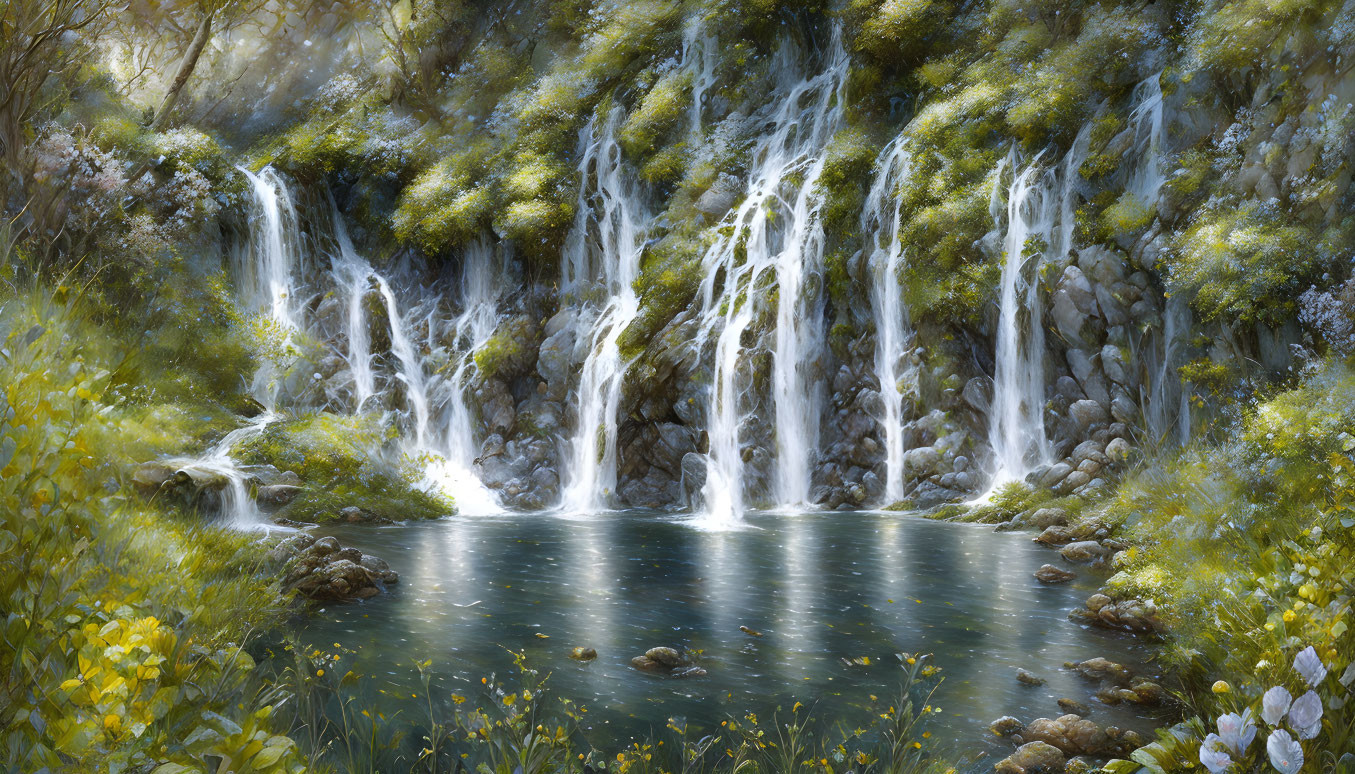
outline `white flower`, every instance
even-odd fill
[[[1295,657],[1293,664],[1294,668],[1305,680],[1311,686],[1317,686],[1325,677],[1328,672],[1312,646],[1308,646]]]
[[[1218,735],[1211,733],[1205,739],[1200,748],[1200,761],[1211,774],[1220,774],[1232,766],[1233,761],[1224,748],[1225,744]]]
[[[1285,730],[1274,730],[1267,740],[1267,750],[1272,766],[1282,774],[1297,774],[1302,767],[1304,760],[1303,751],[1300,743],[1292,738]]]
[[[1280,722],[1288,711],[1292,702],[1292,696],[1286,689],[1280,686],[1274,686],[1264,694],[1262,702],[1262,719],[1269,725],[1274,726]]]
[[[1289,712],[1290,725],[1297,729],[1308,729],[1316,724],[1320,724],[1323,712],[1321,699],[1315,692],[1310,690],[1293,702]]]
[[[1242,756],[1254,739],[1256,732],[1256,724],[1252,718],[1250,708],[1244,710],[1242,714],[1229,713],[1220,717],[1217,724],[1220,738],[1231,750],[1235,755]]]

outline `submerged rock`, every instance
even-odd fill
[[[1076,577],[1075,573],[1062,569],[1050,564],[1045,564],[1034,572],[1034,577],[1043,583],[1052,584],[1068,582]]]
[[[632,666],[639,671],[665,675],[675,678],[682,678],[703,676],[707,674],[706,670],[696,664],[686,653],[670,647],[661,646],[651,648],[643,655],[631,659]]]
[[[1023,668],[1018,668],[1016,676],[1018,682],[1028,686],[1038,686],[1043,685],[1046,681],[1042,678],[1037,676]]]
[[[1057,704],[1062,711],[1067,714],[1074,714],[1082,716],[1086,716],[1090,713],[1090,709],[1086,704],[1071,698],[1065,697],[1057,699]]]
[[[1022,722],[1016,718],[1011,716],[1003,716],[991,722],[989,728],[990,732],[999,737],[1008,737],[1020,731],[1025,726]]]
[[[570,658],[579,661],[591,661],[597,658],[597,653],[595,649],[587,647],[574,647],[570,654]]]

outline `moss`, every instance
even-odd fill
[[[640,299],[640,314],[622,334],[618,343],[623,357],[629,359],[635,357],[648,346],[655,336],[678,312],[687,307],[695,296],[703,277],[701,255],[696,244],[680,234],[671,234],[644,254],[640,274],[636,281],[635,290]]]
[[[626,152],[633,157],[640,158],[646,157],[657,149],[658,140],[677,126],[688,110],[690,102],[691,75],[682,71],[674,70],[664,75],[645,95],[636,109],[629,115],[621,128],[619,139]]]
[[[825,229],[838,234],[854,231],[860,216],[860,212],[871,177],[872,167],[879,149],[866,132],[858,128],[846,128],[835,134],[824,151],[824,164],[817,185],[817,193],[823,198],[822,213]]]
[[[1146,205],[1131,192],[1125,191],[1108,207],[1103,210],[1101,216],[1101,223],[1106,232],[1116,236],[1130,235],[1141,231],[1151,223],[1155,209]]]
[[[1324,239],[1283,213],[1253,203],[1198,213],[1191,225],[1176,237],[1169,258],[1169,291],[1194,293],[1193,305],[1205,319],[1278,324],[1294,315],[1296,296],[1323,271]]]

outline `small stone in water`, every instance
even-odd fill
[[[739,628],[742,632],[750,636],[757,637],[763,637],[762,633],[751,628],[745,625],[741,625]]]
[[[1035,578],[1041,582],[1050,584],[1067,582],[1076,577],[1074,573],[1060,568],[1050,564],[1045,564],[1038,569],[1034,574]]]
[[[581,646],[573,648],[570,654],[570,658],[579,661],[590,661],[597,658],[597,653],[595,649]]]
[[[1042,685],[1047,681],[1024,669],[1017,669],[1017,680],[1025,685],[1032,686],[1037,686]]]
[[[1074,699],[1065,697],[1057,699],[1057,703],[1061,710],[1067,714],[1074,714],[1084,716],[1090,713],[1090,708],[1085,704]]]

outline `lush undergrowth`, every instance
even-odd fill
[[[1298,385],[1257,402],[1239,423],[1239,431],[1222,444],[1194,448],[1170,463],[1146,466],[1123,483],[1107,512],[1134,541],[1126,563],[1106,584],[1113,594],[1156,600],[1168,616],[1170,630],[1163,658],[1182,680],[1181,698],[1192,719],[1112,771],[1173,771],[1206,768],[1213,772],[1263,770],[1314,771],[1355,770],[1355,641],[1349,622],[1355,577],[1355,370],[1349,362],[1332,361],[1315,367]]]
[[[118,397],[118,369],[128,366],[131,349],[80,312],[77,302],[55,302],[47,294],[6,292],[0,299],[0,599],[4,617],[0,655],[0,730],[7,765],[22,770],[99,771],[297,771],[303,767],[301,752],[288,736],[276,734],[271,714],[283,695],[255,677],[255,663],[245,648],[253,633],[277,624],[283,600],[272,580],[258,571],[262,556],[253,537],[205,525],[197,514],[162,512],[131,495],[123,477],[133,454],[145,450],[146,439],[126,443],[164,408]]]
[[[299,698],[287,708],[294,723],[294,735],[316,754],[316,761],[349,772],[442,772],[473,771],[485,774],[585,774],[593,771],[626,774],[830,774],[849,771],[864,774],[953,774],[957,770],[946,762],[944,735],[926,730],[930,716],[941,711],[928,703],[940,674],[929,656],[900,655],[899,683],[864,703],[858,716],[827,718],[800,701],[779,709],[770,719],[750,713],[722,721],[718,727],[698,730],[681,718],[670,718],[664,730],[621,747],[594,744],[587,729],[588,708],[552,691],[548,677],[527,664],[522,654],[515,654],[516,673],[504,681],[488,674],[475,691],[434,697],[426,662],[418,663],[423,688],[401,697],[377,696],[367,681],[346,668],[352,652],[305,652],[286,645],[286,654],[276,662],[278,680]],[[388,716],[376,708],[389,705],[393,697],[424,710]]]

